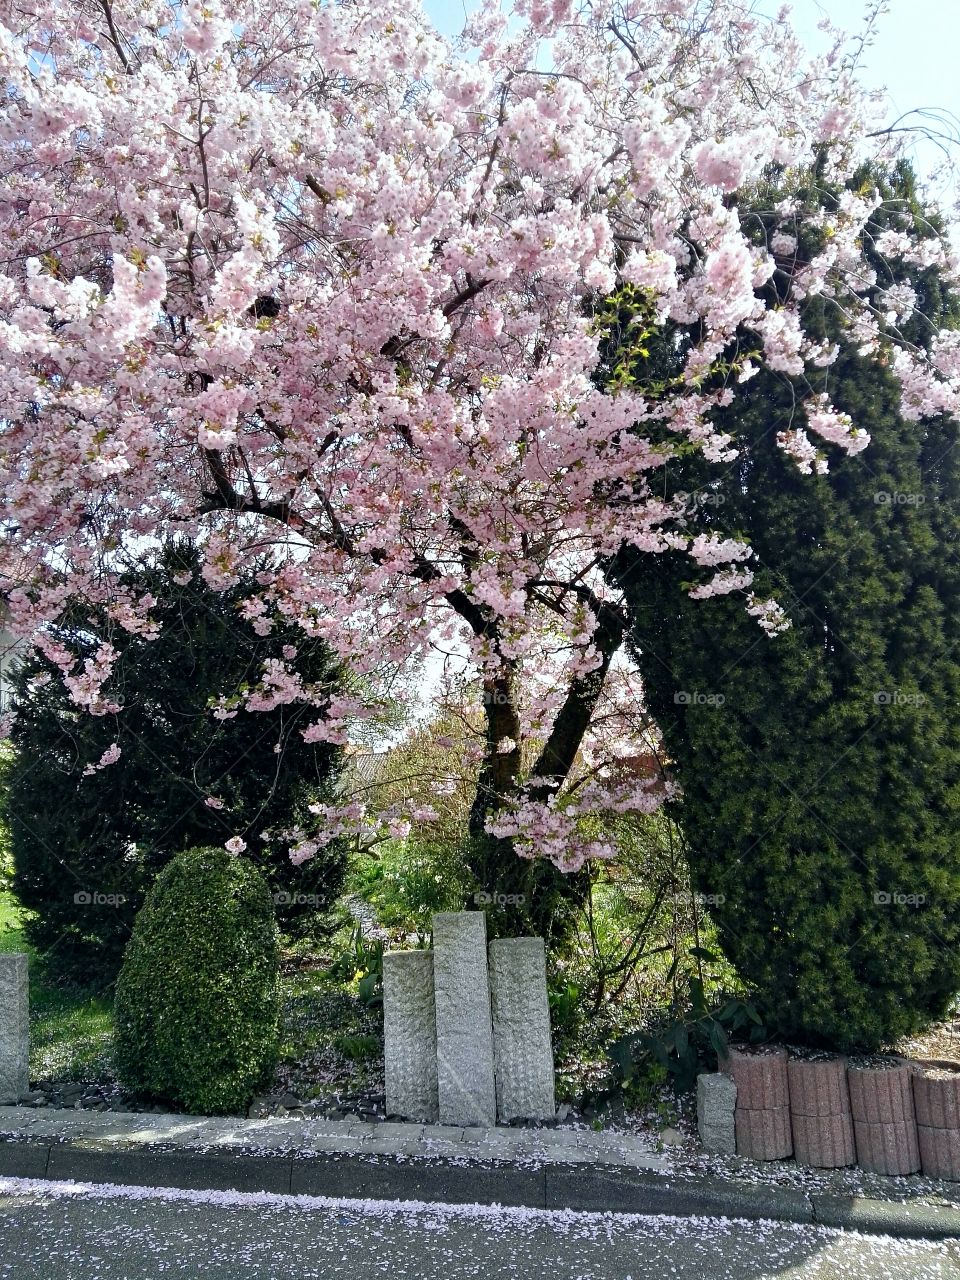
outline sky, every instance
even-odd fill
[[[875,41],[865,52],[861,60],[863,80],[871,88],[887,88],[891,103],[891,121],[897,114],[918,108],[935,108],[958,117],[954,127],[960,133],[960,76],[956,72],[960,43],[960,0],[888,0],[888,12],[879,19]],[[825,38],[816,25],[827,15],[840,28],[856,33],[861,28],[866,7],[865,0],[793,0],[793,27],[813,51],[824,47]],[[464,8],[473,9],[473,0],[424,0],[424,7],[439,29],[448,34],[458,33],[463,24]],[[942,158],[936,149],[925,142],[916,154],[917,167],[928,173]],[[774,15],[780,7],[780,0],[758,0],[757,9]],[[954,148],[954,160],[960,163],[960,145]]]

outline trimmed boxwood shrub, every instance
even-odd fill
[[[182,851],[161,871],[136,919],[115,992],[115,1062],[120,1079],[130,1088],[199,1114],[236,1112],[245,1109],[254,1093],[268,1082],[277,1063],[280,1019],[279,980],[279,941],[272,900],[266,882],[253,865],[216,847]]]

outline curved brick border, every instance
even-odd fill
[[[849,1113],[845,1115],[823,1116],[808,1116],[792,1114],[791,1119],[794,1147],[794,1156],[797,1164],[815,1168],[838,1168],[856,1164],[855,1138],[852,1118]]]
[[[903,1176],[918,1172],[921,1168],[917,1127],[914,1121],[891,1121],[876,1123],[854,1120],[857,1162],[865,1171],[894,1176]]]
[[[960,1182],[960,1064],[946,1061],[919,1062],[914,1066],[912,1079],[918,1129],[921,1166],[925,1175]],[[954,1068],[954,1074],[944,1078],[933,1078],[922,1073],[924,1066]]]
[[[851,1114],[850,1096],[847,1081],[847,1064],[845,1056],[837,1056],[823,1059],[810,1059],[790,1057],[787,1064],[790,1105],[793,1114],[808,1117],[826,1117]]]
[[[735,1113],[736,1146],[738,1155],[763,1161],[787,1158],[793,1153],[793,1142],[789,1107],[769,1108],[754,1110],[737,1106]]]
[[[867,1171],[888,1175],[901,1176],[920,1171],[920,1155],[913,1097],[911,1066],[908,1061],[900,1059],[883,1066],[871,1067],[848,1064],[848,1079],[858,1164]]]
[[[782,1048],[757,1052],[730,1047],[728,1056],[719,1060],[720,1070],[734,1078],[737,1088],[737,1108],[752,1111],[789,1108],[789,1091],[787,1071],[787,1051]]]
[[[921,1170],[925,1176],[952,1181],[960,1181],[960,1130],[934,1128],[917,1125]]]
[[[854,1164],[856,1160],[855,1142],[846,1072],[846,1059],[841,1056],[820,1059],[790,1058],[787,1065],[795,1159],[798,1164],[818,1168],[836,1168]]]
[[[917,1123],[930,1127],[949,1130],[960,1130],[960,1063],[918,1062],[913,1071],[913,1090],[916,1112]],[[948,1078],[932,1078],[923,1074],[923,1066],[936,1067],[942,1066],[956,1067],[956,1074]]]
[[[858,1067],[849,1063],[847,1073],[853,1121],[875,1125],[887,1123],[915,1123],[915,1116],[910,1065],[904,1060],[881,1067]]]

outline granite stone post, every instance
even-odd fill
[[[404,952],[386,952],[383,958],[383,989],[386,1109],[388,1114],[402,1117],[406,1120],[435,1123],[439,1116],[437,1062],[437,1039],[434,982],[433,954],[427,951],[412,950]]]
[[[439,1113],[441,1123],[462,1126],[493,1126],[496,1122],[496,1099],[485,915],[481,912],[439,913],[433,917],[434,947],[434,965]]]
[[[493,940],[489,948],[490,983],[493,1029],[497,1114],[502,1124],[517,1119],[555,1119],[554,1070],[546,979],[545,944],[540,936]]]
[[[25,953],[0,954],[0,1104],[13,1104],[29,1087],[29,1031],[28,958]]]
[[[737,1086],[732,1077],[722,1072],[700,1074],[697,1079],[697,1116],[698,1132],[704,1147],[709,1152],[732,1155],[736,1154],[735,1111],[737,1096]]]

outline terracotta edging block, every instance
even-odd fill
[[[731,1047],[728,1056],[720,1061],[720,1070],[732,1077],[737,1087],[737,1106],[749,1111],[777,1110],[789,1107],[789,1096],[787,1070],[787,1054],[784,1048],[763,1052],[750,1052]]]
[[[875,1123],[854,1120],[857,1161],[861,1168],[874,1173],[899,1176],[919,1172],[920,1161],[917,1127],[911,1116],[910,1120]]]
[[[915,1116],[910,1068],[906,1062],[900,1062],[889,1066],[873,1068],[848,1065],[848,1081],[852,1114],[855,1121],[873,1125],[889,1123],[909,1123],[915,1126]]]
[[[827,1116],[810,1116],[793,1113],[791,1117],[795,1159],[798,1164],[815,1168],[837,1168],[856,1164],[856,1152],[853,1123],[850,1113]]]
[[[759,1160],[770,1160],[788,1158],[793,1152],[793,1143],[789,1107],[758,1109],[748,1109],[737,1106],[735,1113],[736,1146],[738,1155]]]
[[[789,1058],[787,1065],[791,1113],[795,1116],[814,1117],[850,1116],[851,1112],[850,1096],[847,1080],[847,1064],[845,1056],[820,1059]]]
[[[922,1173],[927,1176],[952,1181],[960,1181],[960,1130],[918,1125],[918,1141]]]
[[[945,1130],[960,1130],[960,1073],[946,1078],[932,1078],[915,1069],[912,1078],[917,1124]]]

